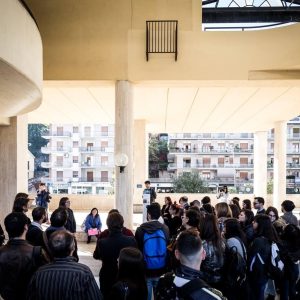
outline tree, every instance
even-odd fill
[[[173,188],[175,193],[207,193],[209,192],[209,188],[205,185],[203,181],[200,177],[198,173],[192,173],[187,172],[180,174],[177,178],[173,178]]]
[[[45,146],[46,145],[48,141],[41,136],[48,130],[48,126],[41,124],[29,124],[28,127],[28,147],[31,153],[36,157],[38,157],[41,153],[41,147]]]
[[[149,154],[149,177],[154,178],[158,178],[159,176],[159,171],[162,171],[167,170],[168,164],[168,157],[167,159],[168,151],[168,145],[167,141],[163,140],[160,140],[157,135],[150,135],[149,142],[148,150]]]
[[[44,154],[41,153],[41,148],[46,145],[47,145],[48,141],[41,136],[47,131],[48,131],[48,126],[47,126],[43,124],[29,124],[28,127],[28,148],[31,153],[35,156],[35,169],[39,167],[40,167],[42,161],[46,161],[48,159],[48,155]]]

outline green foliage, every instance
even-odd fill
[[[267,183],[267,194],[273,194],[273,181],[271,178]]]
[[[45,146],[46,145],[48,141],[46,139],[42,138],[43,133],[44,133],[48,130],[48,126],[41,124],[29,124],[28,127],[28,148],[31,153],[38,159],[41,155],[41,147]]]
[[[187,172],[180,174],[177,178],[173,178],[173,188],[175,193],[207,193],[209,192],[209,188],[208,188],[200,177],[198,173],[190,173]]]
[[[149,154],[149,176],[153,178],[155,178],[159,177],[159,171],[162,171],[167,170],[168,165],[168,161],[167,157],[168,153],[168,145],[167,141],[163,140],[159,140],[157,136],[155,135],[151,135],[149,139],[149,146],[148,150]]]

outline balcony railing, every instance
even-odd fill
[[[48,131],[46,132],[45,132],[41,135],[44,137],[71,137],[72,133],[71,135],[71,132],[66,131],[62,132],[52,131]]]
[[[78,181],[79,182],[110,182],[111,178],[107,177],[98,177],[90,178],[84,177],[80,177]]]
[[[244,169],[253,169],[254,165],[252,164],[204,164],[200,163],[192,164],[185,164],[181,165],[174,163],[170,163],[169,165],[168,163],[168,168],[171,169],[191,168],[193,169],[198,168],[212,169],[223,168]]]
[[[235,133],[194,133],[188,134],[182,133],[178,133],[176,134],[169,134],[169,140],[184,140],[189,139],[187,140],[194,139],[221,139],[225,140],[228,139],[252,139],[254,138],[253,133],[239,133],[241,134]]]
[[[71,152],[71,148],[67,147],[42,147],[41,150],[42,153],[47,154],[54,152]]]
[[[170,148],[169,151],[170,155],[172,153],[189,153],[208,154],[234,154],[251,154],[253,153],[253,149],[242,149],[238,148],[232,149],[215,149],[205,148],[195,149],[197,148],[189,149],[177,147],[176,147],[174,148]]]
[[[104,167],[114,167],[114,164],[110,162],[95,163],[89,162],[81,162],[81,165],[79,165],[83,168],[95,168],[99,167],[97,168]]]
[[[91,153],[95,152],[99,152],[112,153],[113,152],[113,148],[111,147],[94,147],[89,146],[85,147],[79,147],[79,151],[82,152]]]

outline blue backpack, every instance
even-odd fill
[[[144,235],[144,245],[143,250],[144,260],[146,264],[146,268],[149,269],[160,269],[166,266],[167,260],[167,243],[165,235],[162,229],[159,229],[152,233],[149,233],[145,232]]]

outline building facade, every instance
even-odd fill
[[[254,137],[252,133],[204,133],[200,134],[192,133],[182,133],[180,134],[170,134],[169,138],[168,171],[171,176],[177,176],[184,172],[198,172],[203,180],[213,189],[221,185],[234,186],[237,192],[245,193],[249,193],[253,192],[254,167],[253,165],[254,157]],[[290,193],[298,193],[300,190],[300,184],[298,185],[300,178],[299,174],[300,168],[299,160],[300,156],[300,116],[288,122],[287,127],[287,191]],[[274,129],[268,132],[268,161],[267,165],[268,173],[268,178],[271,182],[273,178],[274,134]]]
[[[84,194],[108,194],[113,193],[114,179],[114,125],[108,125],[92,124],[87,125],[77,124],[67,125],[53,124],[49,126],[49,131],[43,137],[49,140],[47,146],[41,149],[43,154],[49,154],[49,162],[42,162],[42,167],[49,169],[49,176],[42,179],[49,185],[49,189],[53,193]]]

